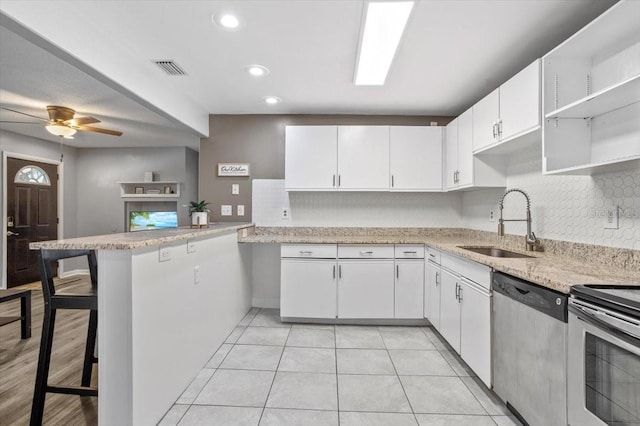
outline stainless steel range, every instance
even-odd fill
[[[583,285],[572,287],[569,304],[568,371],[568,421],[571,426],[640,425],[640,286]]]

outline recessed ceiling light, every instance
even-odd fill
[[[257,77],[265,76],[265,75],[269,74],[269,69],[261,65],[251,65],[247,67],[247,72],[251,75]]]
[[[236,15],[229,13],[223,13],[221,14],[216,14],[212,15],[212,21],[225,29],[234,30],[239,28],[241,23],[239,19]]]
[[[398,46],[414,4],[413,0],[402,2],[372,2],[368,3],[363,33],[361,41],[355,79],[355,85],[383,85],[396,52]]]
[[[278,97],[274,96],[267,96],[263,98],[263,100],[266,104],[273,105],[277,104],[283,101],[282,100],[282,99]]]

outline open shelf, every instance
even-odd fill
[[[474,155],[490,155],[503,156],[513,154],[521,151],[536,144],[541,146],[541,126],[539,125],[525,131],[491,145],[484,147],[473,152]]]
[[[602,173],[613,172],[640,167],[640,154],[638,157],[626,158],[622,160],[618,159],[596,163],[580,165],[560,169],[544,171],[544,174],[549,175],[591,175],[597,173]]]
[[[551,112],[545,115],[546,119],[565,118],[588,118],[600,115],[632,104],[640,101],[640,73],[630,78],[617,83]]]
[[[117,184],[120,184],[121,190],[121,198],[152,199],[180,198],[180,183],[173,181],[154,181],[150,182],[130,181],[121,181]]]

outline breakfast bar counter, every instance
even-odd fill
[[[98,369],[99,426],[156,425],[163,416],[251,307],[250,251],[248,246],[237,243],[238,230],[252,225],[244,223],[224,223],[201,229],[190,228],[97,236],[33,243],[31,249],[96,249],[98,261]]]

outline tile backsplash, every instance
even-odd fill
[[[284,180],[253,180],[253,222],[260,226],[393,227],[460,227],[497,232],[498,202],[504,192],[503,188],[446,193],[315,192],[297,192],[287,193],[284,189]],[[533,231],[541,238],[640,250],[640,169],[589,176],[541,176],[541,156],[539,148],[530,148],[510,157],[507,172],[507,188],[521,188],[531,196]],[[504,217],[508,219],[525,219],[525,198],[514,192],[504,200]],[[619,206],[619,229],[604,229],[606,211]],[[524,222],[510,222],[505,226],[508,234],[525,235],[526,226]],[[282,219],[282,207],[289,210],[289,219]],[[490,221],[490,211],[494,211],[494,220]]]

